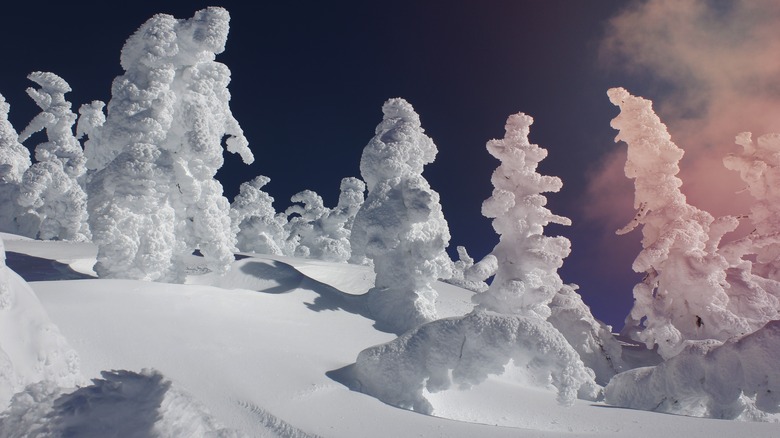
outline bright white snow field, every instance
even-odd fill
[[[433,407],[433,417],[390,406],[338,383],[344,368],[354,363],[359,352],[370,346],[392,340],[397,336],[375,330],[373,321],[362,316],[357,296],[373,286],[373,272],[369,267],[275,256],[251,255],[235,262],[226,277],[190,276],[186,285],[127,280],[95,280],[89,268],[95,263],[96,247],[85,243],[41,242],[3,233],[8,264],[23,276],[37,280],[25,283],[4,267],[10,289],[19,297],[29,285],[45,311],[30,315],[43,325],[46,313],[78,355],[82,379],[80,390],[38,386],[17,397],[16,410],[6,411],[0,419],[1,437],[59,436],[67,431],[81,437],[134,436],[404,437],[409,436],[472,437],[675,436],[698,437],[728,436],[777,437],[778,424],[703,419],[611,407],[599,402],[577,400],[571,408],[558,405],[554,388],[541,388],[514,379],[510,373],[491,378],[467,391],[452,389],[426,396]],[[472,308],[470,291],[437,281],[439,317],[462,315]],[[54,328],[23,339],[2,339],[6,350],[42,341]],[[0,323],[15,317],[13,307],[0,310]],[[193,268],[205,261],[194,256],[190,261]],[[90,386],[89,379],[101,379]]]

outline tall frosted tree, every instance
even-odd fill
[[[650,101],[630,94],[623,88],[615,88],[608,91],[610,101],[622,110],[611,124],[619,133],[615,141],[624,141],[628,147],[628,157],[624,173],[635,182],[635,207],[638,211],[634,219],[617,234],[624,234],[641,225],[643,235],[642,250],[633,263],[634,271],[646,274],[645,279],[634,287],[634,304],[625,327],[649,347],[657,345],[659,353],[666,358],[675,356],[692,340],[726,340],[753,332],[778,314],[777,298],[754,282],[746,271],[734,268],[718,249],[723,235],[737,227],[737,218],[726,217],[716,220],[708,213],[688,204],[680,188],[683,182],[676,176],[683,151],[673,143],[666,127],[654,112]]]
[[[48,141],[37,145],[35,149],[36,163],[26,170],[21,180],[18,203],[36,217],[39,225],[37,236],[42,239],[57,239],[79,241],[89,241],[91,236],[87,220],[87,196],[82,186],[86,171],[84,154],[80,144],[73,134],[73,126],[77,119],[64,95],[72,90],[67,82],[55,74],[47,72],[34,72],[27,77],[39,85],[40,89],[28,88],[27,93],[42,110],[20,134],[20,141],[24,141],[37,132],[45,130]]]
[[[445,251],[450,238],[448,226],[441,209],[438,193],[433,190],[422,175],[424,165],[433,162],[437,153],[436,145],[424,132],[418,115],[407,101],[397,97],[383,104],[383,121],[376,127],[375,135],[364,149],[360,165],[361,174],[368,188],[368,194],[353,223],[350,240],[353,261],[373,260],[376,277],[375,285],[368,293],[368,307],[380,327],[399,333],[436,318],[435,301],[437,294],[431,285],[439,278],[447,277],[451,262]]]
[[[246,163],[252,163],[253,157],[240,127],[229,108],[229,68],[215,61],[215,56],[224,51],[229,28],[229,13],[223,8],[212,7],[197,11],[192,19],[178,20],[167,14],[158,14],[147,21],[128,40],[122,50],[121,63],[125,73],[114,80],[107,118],[103,125],[98,115],[99,103],[83,109],[82,116],[90,116],[83,131],[91,137],[84,145],[89,167],[95,171],[88,184],[90,221],[99,249],[96,270],[100,276],[180,281],[185,273],[185,258],[195,249],[200,249],[212,271],[223,272],[228,269],[235,243],[229,216],[229,204],[214,176],[223,163],[223,138],[228,151],[240,154]]]
[[[30,151],[18,141],[18,134],[9,121],[8,117],[10,106],[2,95],[0,95],[0,231],[19,233],[30,236],[37,232],[37,225],[34,229],[24,229],[24,225],[27,221],[20,220],[23,212],[17,201],[20,186],[24,172],[31,166]]]
[[[527,137],[533,120],[530,116],[520,113],[509,117],[506,124],[506,134],[504,138],[487,142],[488,152],[502,162],[491,177],[494,188],[492,196],[483,203],[482,210],[484,216],[492,218],[493,227],[501,238],[491,254],[497,259],[495,277],[487,291],[474,296],[474,301],[483,308],[502,313],[524,315],[535,315],[545,320],[551,313],[548,305],[563,284],[557,272],[570,250],[570,242],[564,236],[552,237],[543,235],[544,227],[551,222],[570,226],[570,220],[554,214],[545,207],[547,201],[544,192],[558,192],[562,186],[560,178],[542,175],[536,171],[539,162],[547,156],[547,150],[529,142]]]

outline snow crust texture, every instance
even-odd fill
[[[84,143],[88,166],[95,171],[88,184],[90,221],[99,249],[96,271],[100,276],[154,280],[182,281],[185,267],[183,259],[199,248],[212,271],[225,272],[233,258],[232,251],[236,244],[229,214],[229,204],[222,194],[222,185],[213,178],[223,163],[223,136],[228,151],[240,154],[245,163],[251,163],[254,159],[241,129],[229,108],[229,68],[215,61],[215,55],[223,51],[229,27],[229,13],[222,8],[212,7],[198,11],[190,20],[178,20],[167,14],[158,14],[147,21],[126,43],[122,51],[121,60],[125,73],[114,80],[107,118],[101,126],[100,103],[81,109],[86,119],[81,131],[91,137]]]
[[[233,438],[246,437],[243,433],[225,428],[214,419],[201,404],[185,393],[178,390],[158,372],[151,370],[144,370],[140,373],[128,371],[102,371],[102,379],[93,379],[92,384],[67,393],[51,382],[42,382],[28,386],[24,391],[15,395],[10,408],[0,418],[0,438],[22,438],[26,437],[55,438],[70,436],[84,438],[122,437],[127,438],[166,438],[189,437]]]
[[[465,388],[481,383],[491,374],[502,374],[510,360],[525,379],[541,387],[554,386],[557,390],[559,403],[566,405],[573,404],[577,397],[594,399],[598,396],[599,388],[590,369],[584,366],[578,355],[559,332],[547,322],[538,318],[499,314],[488,311],[476,311],[463,317],[443,319],[425,324],[388,343],[367,349],[360,353],[354,366],[354,377],[358,390],[374,396],[389,404],[427,414],[435,413],[434,408],[423,396],[423,390],[434,392],[449,389],[453,384]]]
[[[360,164],[361,174],[368,188],[368,195],[355,217],[350,239],[352,262],[363,263],[367,259],[373,261],[376,277],[376,284],[368,293],[368,305],[379,326],[390,331],[401,333],[420,324],[436,319],[435,299],[437,295],[431,284],[438,279],[450,277],[451,261],[445,251],[450,239],[449,229],[442,212],[438,193],[433,190],[422,175],[423,166],[433,161],[437,152],[436,144],[424,133],[419,117],[410,104],[402,99],[397,98],[386,101],[383,107],[384,119],[376,128],[376,134],[364,149]]]

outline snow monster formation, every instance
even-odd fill
[[[431,286],[438,278],[447,278],[451,262],[445,251],[450,238],[448,225],[443,215],[438,195],[422,175],[424,165],[433,162],[437,153],[436,145],[424,132],[418,115],[407,101],[400,98],[387,100],[383,107],[384,119],[376,128],[376,134],[364,149],[360,165],[361,174],[368,188],[367,198],[355,216],[350,238],[352,263],[360,263],[368,259],[373,261],[376,278],[375,285],[368,293],[368,307],[379,328],[399,334],[422,324],[436,319],[435,301],[437,293]]]
[[[23,214],[23,210],[15,201],[18,197],[21,183],[24,172],[31,166],[30,151],[20,143],[18,134],[9,121],[8,116],[10,106],[0,94],[0,199],[4,200],[0,205],[0,231],[21,234],[28,236],[33,235],[33,230],[24,228],[24,224],[28,224],[30,221],[19,219]]]
[[[488,151],[502,162],[493,175],[494,193],[483,205],[483,215],[494,219],[493,225],[502,238],[492,254],[470,268],[473,277],[496,275],[488,290],[475,296],[476,308],[465,316],[432,321],[405,333],[394,341],[361,351],[351,371],[355,388],[388,403],[426,413],[432,413],[435,408],[423,395],[424,389],[432,392],[446,390],[454,384],[466,388],[481,383],[491,374],[502,374],[511,362],[527,381],[547,388],[551,383],[557,390],[559,403],[569,405],[577,398],[596,399],[601,391],[594,372],[582,362],[586,358],[600,370],[599,380],[605,384],[616,372],[605,351],[610,349],[619,361],[620,348],[609,336],[608,328],[596,322],[581,300],[572,300],[573,286],[566,290],[556,271],[569,251],[568,239],[542,236],[543,228],[549,222],[568,223],[568,219],[554,215],[544,207],[546,199],[542,192],[558,190],[562,184],[558,178],[542,176],[536,172],[537,164],[547,155],[545,150],[527,140],[532,118],[521,113],[508,117],[505,139],[488,141]],[[558,315],[568,337],[546,319]],[[555,299],[560,308],[557,313],[550,307]],[[569,339],[577,342],[578,349],[574,349]]]
[[[214,177],[223,162],[223,137],[228,151],[240,154],[245,163],[252,163],[253,157],[240,127],[229,108],[229,68],[213,59],[224,50],[229,28],[229,13],[223,8],[211,7],[198,11],[190,20],[178,20],[167,14],[156,14],[129,38],[122,50],[121,63],[125,73],[114,80],[106,121],[101,123],[99,102],[81,109],[86,124],[78,130],[90,137],[85,146],[88,167],[94,171],[88,183],[90,223],[99,252],[95,270],[102,277],[173,281],[181,281],[185,273],[185,259],[196,249],[200,250],[212,271],[225,273],[233,259],[235,236],[231,229],[228,200],[222,195],[222,186]]]

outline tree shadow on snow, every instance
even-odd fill
[[[72,269],[69,265],[53,260],[10,251],[6,251],[6,265],[14,271],[26,281],[50,281],[67,280],[94,279],[95,277],[90,275],[78,272]]]
[[[249,262],[242,265],[240,269],[243,273],[259,279],[273,280],[277,285],[257,291],[265,293],[278,294],[290,292],[296,289],[301,289],[314,292],[317,296],[312,303],[304,303],[309,309],[318,312],[329,310],[343,310],[350,313],[360,315],[372,320],[365,304],[365,295],[351,295],[327,284],[315,280],[303,274],[292,266],[276,260],[265,262]]]

